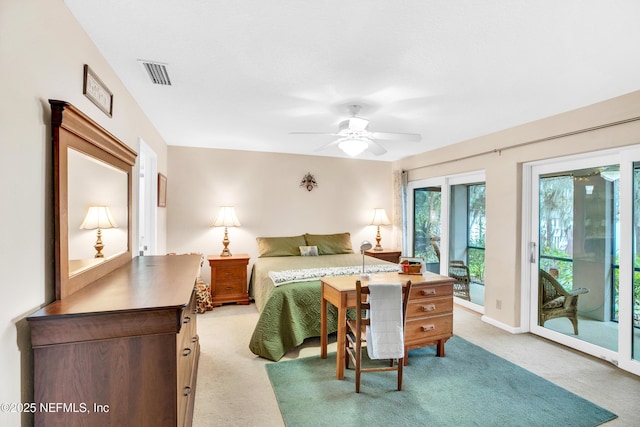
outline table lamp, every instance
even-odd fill
[[[101,237],[101,230],[104,229],[117,228],[117,225],[112,216],[107,206],[90,206],[86,216],[80,227],[80,229],[92,230],[97,228],[97,239],[94,247],[96,251],[95,258],[104,258],[104,254],[102,254],[102,250],[104,247]]]
[[[376,245],[374,248],[375,251],[382,251],[383,247],[380,244],[381,239],[380,228],[381,225],[389,225],[391,224],[387,216],[385,209],[381,208],[374,208],[374,214],[372,220],[370,224],[371,225],[377,226]]]
[[[228,238],[228,227],[240,226],[241,225],[235,213],[234,207],[228,206],[221,206],[218,216],[212,224],[212,227],[225,227],[224,232],[224,236],[223,243],[224,247],[222,252],[219,256],[230,256],[232,255],[228,248],[230,242]]]

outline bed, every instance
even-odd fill
[[[286,237],[258,238],[259,256],[253,267],[250,283],[249,291],[260,314],[249,345],[251,351],[258,356],[275,361],[281,359],[285,353],[303,343],[304,339],[320,336],[320,277],[340,275],[356,275],[361,273],[363,260],[362,255],[353,251],[349,233],[326,235],[305,235]],[[365,255],[365,268],[367,273],[390,271],[398,271],[399,265]],[[329,305],[328,327],[329,333],[337,331],[337,309]]]

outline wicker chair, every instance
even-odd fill
[[[469,268],[463,261],[457,260],[450,260],[449,267],[448,276],[454,278],[454,296],[470,301],[470,286],[471,280]]]
[[[555,278],[545,271],[541,269],[539,271],[539,322],[540,326],[544,326],[545,321],[556,318],[567,317],[572,323],[575,335],[578,335],[578,326],[577,307],[579,295],[588,293],[590,291],[585,288],[577,288],[567,292],[555,279]]]
[[[454,279],[454,296],[470,301],[470,286],[471,280],[469,268],[462,260],[451,260],[449,263],[448,276]],[[440,251],[437,242],[432,240],[431,243],[437,257],[438,261],[440,261]]]

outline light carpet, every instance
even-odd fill
[[[435,357],[435,346],[409,351],[409,364],[404,371],[403,391],[396,391],[396,372],[362,373],[360,394],[355,393],[354,370],[345,370],[345,381],[335,379],[335,352],[325,359],[316,356],[265,365],[286,425],[290,427],[301,426],[508,426],[574,426],[587,427],[596,426],[615,418],[615,414],[560,387],[455,335],[446,343],[446,358]]]

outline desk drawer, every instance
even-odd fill
[[[442,315],[416,319],[407,319],[405,327],[405,342],[408,344],[446,336],[447,337],[451,336],[453,332],[453,318],[452,314],[444,314]]]
[[[445,313],[452,313],[453,309],[453,302],[452,298],[427,298],[429,299],[410,300],[407,307],[407,319],[409,320],[421,317],[437,315]]]
[[[410,300],[417,300],[419,299],[430,298],[451,297],[453,294],[453,283],[443,283],[441,284],[430,285],[424,284],[418,284],[412,285]]]

